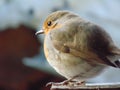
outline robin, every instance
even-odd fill
[[[84,81],[97,75],[102,71],[108,66],[111,66],[116,68],[120,68],[120,61],[118,60],[120,57],[120,49],[116,47],[111,37],[110,36],[104,29],[97,25],[89,21],[85,20],[78,15],[68,11],[63,11],[58,11],[54,12],[47,17],[43,24],[43,26],[42,30],[41,30],[36,33],[37,35],[40,34],[44,33],[45,34],[44,45],[44,50],[47,60],[52,67],[60,74],[66,78],[68,79],[58,84],[64,84],[72,82],[77,83],[81,83]]]

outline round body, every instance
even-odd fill
[[[53,44],[52,43],[51,37],[50,35],[52,34],[48,33],[45,37],[44,46],[45,55],[50,65],[60,74],[68,79],[75,78],[72,80],[77,81],[82,81],[93,77],[100,73],[100,72],[106,67],[101,64],[94,63],[90,63],[85,60],[84,60],[79,57],[74,56],[68,53],[65,53],[61,52],[54,48]]]
[[[44,49],[45,55],[50,65],[60,74],[68,79],[71,79],[75,81],[82,81],[93,77],[100,73],[106,66],[120,67],[120,62],[118,61],[120,54],[120,49],[117,48],[114,44],[112,39],[109,35],[104,29],[93,23],[83,19],[77,15],[71,12],[65,11],[56,11],[48,16],[44,22],[43,25],[43,30],[36,33],[38,34],[45,33]]]

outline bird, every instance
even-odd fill
[[[73,12],[65,10],[60,10],[54,12],[49,15],[48,16],[43,23],[42,29],[36,32],[36,35],[43,34],[45,34],[44,43],[44,50],[45,56],[49,64],[61,75],[66,78],[66,80],[62,82],[58,83],[55,84],[58,85],[63,85],[72,83],[74,85],[81,85],[85,83],[85,81],[98,75],[107,67],[110,66],[117,68],[120,68],[120,60],[119,62],[120,54],[120,50],[115,44],[110,35],[100,26],[92,22],[81,17],[77,14]]]

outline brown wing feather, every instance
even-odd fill
[[[85,28],[83,30],[79,30],[79,29],[78,27],[76,31],[76,27],[74,30],[78,33],[73,33],[75,34],[71,37],[69,37],[67,36],[71,36],[71,33],[69,29],[67,33],[64,32],[62,33],[59,33],[59,35],[60,37],[60,34],[62,35],[64,34],[65,35],[63,39],[62,38],[62,37],[58,39],[58,38],[53,39],[53,44],[57,50],[58,50],[65,53],[70,53],[72,55],[77,56],[86,60],[89,62],[95,62],[108,65],[110,66],[117,67],[117,65],[116,64],[111,62],[107,57],[107,56],[114,55],[110,50],[113,46],[113,42],[110,36],[101,28],[96,25],[90,24],[92,23],[88,23],[86,24],[90,26],[83,27],[85,26],[84,25],[79,27],[82,28],[80,29]],[[81,47],[83,48],[85,49],[81,49]],[[68,38],[64,38],[66,37],[68,37]],[[56,36],[58,37],[57,34]],[[76,37],[77,39],[74,38]],[[64,40],[63,42],[61,41]],[[56,29],[55,31],[57,31]],[[85,48],[84,46],[85,44]],[[86,28],[87,27],[89,28]]]
[[[95,25],[91,27],[91,31],[88,36],[88,40],[89,39],[92,41],[88,41],[88,44],[90,48],[89,48],[93,53],[97,54],[98,57],[103,61],[104,61],[105,64],[115,67],[116,67],[118,66],[114,63],[108,58],[106,57],[109,56],[114,56],[115,55],[110,49],[114,47],[115,47],[111,38],[105,31],[106,30],[104,30],[98,26],[96,25]],[[119,52],[118,50],[117,54]]]

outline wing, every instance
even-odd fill
[[[114,67],[120,67],[120,63],[118,59],[120,58],[120,50],[115,46],[111,38],[107,32],[100,27],[96,25],[92,25],[94,26],[91,26],[91,30],[88,31],[91,31],[87,37],[87,38],[91,40],[88,41],[89,48],[90,46],[89,50],[93,52],[92,53],[96,54],[99,58],[100,59],[105,62],[103,63]],[[119,57],[116,58],[116,56],[119,56]],[[117,60],[117,64],[116,62]]]
[[[53,44],[58,51],[59,49],[59,51],[64,53],[68,53],[75,56],[82,58],[88,61],[89,62],[95,62],[108,65],[110,66],[117,67],[117,65],[116,64],[111,62],[111,60],[109,60],[108,56],[114,56],[114,53],[110,50],[113,50],[115,52],[113,49],[114,45],[113,46],[113,42],[110,36],[101,28],[96,25],[90,24],[87,23],[86,25],[88,26],[84,27],[84,25],[75,27],[74,29],[73,27],[71,31],[68,27],[67,30],[63,30],[63,32],[58,34],[55,39],[52,39],[53,43]],[[120,53],[119,51],[116,52],[119,52]]]

